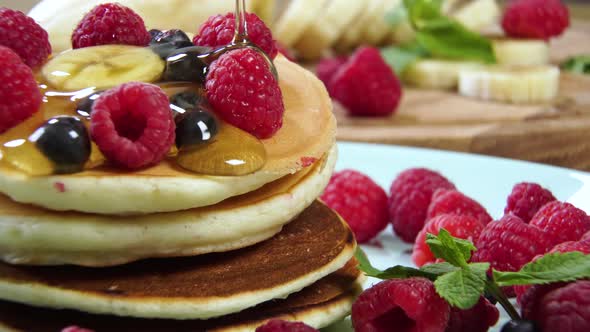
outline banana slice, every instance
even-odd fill
[[[476,0],[468,3],[460,8],[455,12],[451,16],[461,23],[470,30],[479,31],[488,27],[499,21],[501,11],[495,0]]]
[[[273,28],[273,33],[276,39],[280,41],[284,46],[291,47],[295,45],[295,44],[312,23],[318,16],[327,0],[291,0],[289,5],[278,20]]]
[[[493,66],[477,69],[464,70],[459,73],[459,91],[461,95],[496,101],[514,103],[534,103],[547,102],[555,98],[558,92],[560,71],[557,66],[546,66],[526,67],[505,67]]]
[[[463,70],[483,67],[485,65],[474,62],[466,62],[445,60],[428,59],[424,60],[419,60],[415,62],[406,69],[403,77],[406,82],[421,88],[440,89],[452,89],[457,87],[459,78],[459,73]]]
[[[73,91],[91,87],[101,89],[115,86],[129,81],[156,82],[161,76],[165,67],[164,61],[148,48],[122,45],[104,45],[71,50],[60,54],[50,60],[42,69],[43,76],[50,85],[56,88],[68,91]]]
[[[549,63],[549,45],[545,41],[539,40],[506,39],[505,39],[493,40],[493,48],[495,55],[498,64],[512,66],[531,66],[544,65]]]
[[[364,41],[372,45],[377,45],[381,43],[392,31],[392,27],[386,20],[386,14],[395,8],[400,4],[401,0],[381,0],[381,5],[376,9],[372,24],[368,24],[365,29],[364,34]]]
[[[372,24],[377,11],[383,0],[367,0],[365,1],[361,1],[364,5],[363,12],[354,19],[350,26],[343,30],[339,39],[335,45],[334,45],[336,49],[342,52],[350,51],[350,50],[363,43],[363,34],[365,29],[368,24]]]

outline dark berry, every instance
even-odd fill
[[[93,105],[95,100],[101,95],[97,92],[90,95],[81,99],[77,102],[76,111],[77,114],[85,118],[90,119],[91,114]]]
[[[176,107],[182,109],[177,111],[182,114],[182,110],[188,110],[193,109],[206,104],[207,102],[206,98],[202,95],[192,91],[184,91],[186,92],[181,92],[174,95],[170,98],[170,104]]]
[[[34,132],[29,138],[45,156],[55,164],[55,169],[57,173],[70,173],[82,170],[91,153],[91,145],[88,132],[84,124],[77,117],[61,116],[52,118],[45,123]]]
[[[491,303],[485,298],[481,297],[479,302],[476,305],[469,309],[463,310],[455,307],[451,307],[451,312],[449,322],[445,332],[486,332],[499,321],[499,311],[496,306]]]
[[[216,119],[212,113],[198,109],[194,110],[190,109],[184,114],[180,115],[175,119],[176,123],[176,146],[180,149],[186,148],[209,142],[215,137],[218,131],[218,124]]]
[[[276,319],[272,319],[265,324],[257,328],[254,332],[316,332],[319,331],[301,322],[293,322]]]
[[[523,320],[512,320],[508,322],[502,327],[501,332],[541,332],[533,321]]]
[[[204,84],[207,72],[207,64],[204,58],[210,49],[198,46],[194,46],[174,50],[166,59],[166,68],[164,74],[164,80],[169,81],[183,81],[203,83]]]
[[[150,35],[151,40],[154,40],[155,37],[161,33],[162,33],[162,31],[158,29],[152,29],[148,31]]]
[[[192,42],[188,36],[181,30],[175,29],[170,30],[160,31],[160,33],[154,36],[152,34],[152,38],[150,42],[150,48],[162,58],[165,59],[171,54],[175,52],[178,49],[194,46]]]

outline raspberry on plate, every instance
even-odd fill
[[[585,332],[590,331],[590,281],[586,280],[579,280],[565,286],[552,290],[542,297],[536,307],[537,311],[534,315],[535,320],[540,327],[542,331],[577,332]]]
[[[235,17],[234,13],[229,13],[225,15],[218,15],[212,16],[200,26],[198,34],[193,39],[193,44],[200,46],[206,46],[215,48],[225,46],[231,43],[235,34]],[[249,40],[261,49],[273,60],[278,53],[276,42],[273,38],[271,30],[266,25],[255,13],[246,13],[246,18]]]
[[[61,332],[93,332],[95,331],[91,330],[83,328],[76,326],[70,326],[61,330]]]
[[[117,165],[131,169],[135,169],[156,164],[165,158],[175,140],[175,125],[169,105],[169,99],[162,89],[154,85],[136,82],[126,83],[102,93],[98,99],[94,102],[91,115],[90,133],[93,140],[108,160]]]
[[[411,331],[418,332],[444,332],[449,321],[450,309],[448,303],[437,294],[434,285],[430,280],[423,278],[411,278],[409,279],[394,279],[383,281],[364,291],[353,304],[352,311],[352,324],[356,332],[391,332],[393,326],[405,327],[411,327]]]
[[[589,231],[585,233],[582,237],[580,241],[590,241],[590,231]]]
[[[262,139],[271,137],[282,127],[284,108],[281,90],[277,81],[273,75],[264,56],[251,48],[244,48],[231,51],[224,54],[210,65],[206,80],[207,96],[216,113],[229,123]]]
[[[322,81],[330,92],[330,88],[332,79],[337,72],[348,60],[348,56],[338,56],[340,57],[327,58],[323,59],[317,64],[316,69],[316,74],[318,78]]]
[[[447,328],[444,332],[486,332],[499,321],[499,311],[496,306],[489,302],[485,297],[481,297],[479,302],[473,307],[471,309],[463,310],[453,307],[451,307],[450,319]]]
[[[538,321],[538,309],[541,302],[545,295],[552,291],[567,285],[569,283],[563,282],[558,283],[554,283],[542,285],[538,285],[514,286],[517,294],[517,300],[521,308],[521,314],[524,319],[535,321]]]
[[[416,237],[425,224],[427,212],[433,193],[438,189],[455,189],[454,185],[442,175],[434,171],[422,168],[413,168],[400,173],[393,182],[390,188],[389,211],[390,219],[393,225],[395,233],[404,241],[409,243],[413,243]]]
[[[331,96],[345,106],[350,114],[356,116],[387,116],[393,114],[396,110],[402,97],[402,88],[399,80],[392,69],[383,59],[378,49],[371,47],[363,47],[358,49],[338,71],[333,77],[329,85],[329,91]]]
[[[515,185],[507,199],[507,204],[504,210],[505,215],[511,213],[521,218],[524,222],[529,223],[534,215],[543,205],[556,200],[556,199],[550,191],[535,183],[522,182]]]
[[[566,6],[559,0],[516,0],[509,3],[504,13],[502,20],[502,26],[508,37],[538,39],[549,39],[561,35],[570,24],[569,12]]]
[[[269,321],[265,324],[257,328],[254,332],[318,332],[318,330],[307,325],[301,322],[292,322],[276,319],[274,319]]]
[[[578,241],[586,232],[590,231],[590,217],[583,211],[569,203],[554,201],[543,206],[533,217],[530,224],[538,227],[548,233],[553,242],[553,245],[568,241]]]
[[[21,57],[22,61],[32,68],[39,66],[46,60],[51,53],[52,49],[49,40],[47,32],[32,19],[21,12],[9,9],[10,8],[0,7],[0,44],[11,49]]]
[[[338,212],[351,228],[358,242],[363,243],[367,242],[373,238],[383,230],[388,225],[388,213],[387,196],[384,190],[369,177],[359,172],[352,170],[343,170],[333,175],[321,198],[328,206]]]
[[[484,228],[484,224],[474,217],[470,215],[440,214],[429,220],[417,236],[412,254],[412,261],[419,267],[429,263],[433,263],[437,260],[426,243],[426,237],[428,233],[438,235],[439,231],[443,228],[449,232],[452,236],[463,239],[469,240],[473,242],[479,238],[480,234]]]
[[[467,215],[475,217],[484,225],[486,225],[493,220],[492,219],[484,207],[477,202],[458,191],[453,189],[439,189],[433,194],[432,199],[427,212],[427,220],[436,216],[443,214],[452,214]]]
[[[32,71],[21,59],[18,54],[6,47],[0,45],[0,63],[2,66],[0,73],[0,134],[24,121],[40,109],[42,97]]]
[[[140,46],[147,46],[151,38],[150,34],[146,28],[143,20],[139,15],[129,8],[116,3],[105,3],[95,7],[83,17],[74,30],[71,39],[73,49],[101,45],[116,44]]]

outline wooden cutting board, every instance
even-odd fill
[[[338,139],[344,141],[354,141],[393,144],[434,148],[491,155],[539,162],[585,170],[590,170],[590,76],[561,73],[560,94],[553,103],[540,105],[519,105],[485,102],[460,96],[456,93],[440,91],[406,88],[399,110],[394,116],[386,118],[354,118],[346,116],[341,107],[334,106],[338,121]],[[563,37],[552,42],[552,62],[559,63],[570,56],[578,54],[590,54],[590,23],[576,22]]]

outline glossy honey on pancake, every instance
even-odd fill
[[[108,268],[89,268],[73,266],[45,267],[21,266],[0,263],[0,299],[44,307],[77,309],[86,312],[148,318],[205,319],[237,312],[272,299],[282,298],[307,286],[344,266],[353,255],[356,244],[352,232],[336,213],[317,200],[295,219],[284,227],[282,231],[271,239],[249,247],[229,252],[209,254],[184,258],[151,259]]]

